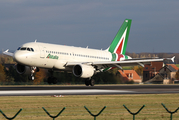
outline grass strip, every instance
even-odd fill
[[[14,96],[0,97],[0,104],[1,102],[0,109],[9,117],[14,116],[20,108],[24,108],[21,112],[14,120],[47,120],[51,119],[47,115],[42,108],[43,107],[53,116],[57,115],[62,108],[66,106],[66,108],[57,119],[64,120],[90,120],[95,119],[85,110],[84,106],[86,106],[93,114],[97,114],[104,106],[108,107],[102,112],[100,116],[97,117],[98,120],[131,120],[133,116],[129,114],[123,106],[124,103],[132,112],[136,112],[140,109],[142,105],[146,105],[142,111],[137,115],[136,114],[136,119],[145,120],[168,120],[170,116],[163,107],[160,103],[164,103],[169,110],[173,111],[179,107],[179,94],[135,94],[133,95],[72,95],[60,97],[44,96]],[[179,114],[175,113],[172,120],[179,119]],[[2,120],[6,120],[1,113],[0,118]]]

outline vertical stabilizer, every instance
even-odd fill
[[[130,28],[132,20],[130,19],[125,19],[117,34],[116,35],[108,49],[109,52],[114,53],[121,54],[125,54],[128,40],[129,32],[130,32]]]

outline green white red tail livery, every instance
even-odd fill
[[[117,33],[110,46],[109,47],[108,51],[112,53],[123,54],[123,55],[125,54],[128,40],[130,29],[131,24],[132,20],[130,19],[125,19],[121,27]]]

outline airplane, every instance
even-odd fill
[[[8,55],[13,57],[13,58],[17,63],[16,67],[16,71],[20,74],[29,74],[29,78],[30,80],[34,80],[34,73],[39,71],[39,68],[42,68],[49,69],[50,74],[51,74],[47,81],[50,85],[51,83],[56,84],[57,82],[57,78],[53,77],[53,72],[56,71],[67,71],[71,72],[77,77],[84,78],[85,80],[85,85],[88,86],[94,86],[95,82],[95,80],[91,77],[95,74],[99,72],[103,72],[112,69],[116,67],[122,69],[123,66],[130,66],[139,65],[144,67],[145,64],[151,64],[149,63],[159,61],[163,61],[166,59],[175,59],[173,58],[148,59],[133,59],[129,56],[125,55],[128,39],[132,20],[130,19],[125,19],[122,25],[113,40],[110,46],[105,50],[101,50],[86,48],[77,47],[62,45],[38,42],[35,39],[35,42],[31,42],[27,43],[24,44],[20,47],[13,53],[9,52],[9,50],[4,51],[3,54]]]

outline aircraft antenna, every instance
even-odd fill
[[[37,41],[37,39],[35,39],[35,44]]]

